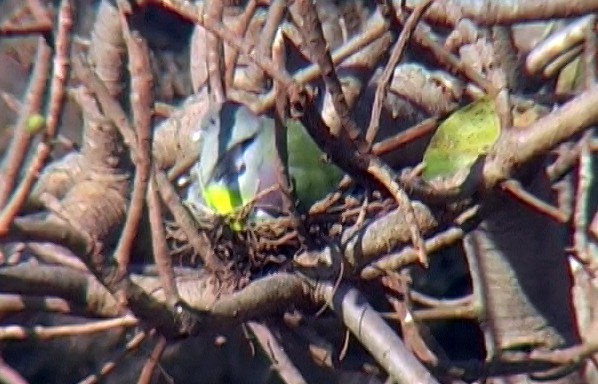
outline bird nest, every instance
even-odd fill
[[[318,203],[314,204],[307,213],[283,212],[266,220],[249,220],[247,209],[232,216],[208,215],[197,224],[197,230],[206,234],[216,255],[236,278],[240,286],[260,276],[274,272],[293,270],[295,257],[310,249],[318,249],[330,244],[340,244],[343,231],[354,229],[363,225],[368,220],[382,215],[397,207],[394,200],[387,198],[376,192],[360,199],[350,195],[342,195],[338,192],[330,195]],[[168,224],[172,255],[182,264],[196,266],[202,265],[199,258],[182,231],[174,221]]]

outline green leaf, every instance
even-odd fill
[[[431,140],[424,154],[423,161],[425,165],[423,173],[423,178],[428,181],[438,178],[450,178],[460,171],[471,167],[479,156],[485,154],[499,137],[500,131],[500,122],[493,101],[487,97],[481,99],[458,110],[448,117],[438,128]]]

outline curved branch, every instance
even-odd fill
[[[412,383],[433,384],[438,382],[431,374],[414,356],[407,348],[396,333],[368,303],[365,297],[355,288],[343,282],[337,289],[331,284],[326,284],[323,288],[323,294],[333,310],[337,313],[344,323],[396,382],[402,384]]]
[[[522,131],[516,131],[512,130],[507,134],[502,135],[486,159],[483,169],[484,185],[489,189],[512,176],[518,168],[529,162],[538,156],[546,153],[558,144],[579,133],[598,122],[598,108],[595,107],[598,102],[598,86],[594,86],[546,116],[540,119]]]
[[[428,10],[427,18],[439,23],[454,24],[461,19],[467,18],[472,20],[479,25],[491,25],[512,24],[518,22],[581,16],[598,11],[598,0],[581,0],[577,1],[565,0],[553,0],[549,2],[539,2],[523,0],[450,0],[437,2]],[[407,0],[408,8],[414,9],[423,0]],[[402,2],[398,0],[393,0],[394,6],[398,8]]]

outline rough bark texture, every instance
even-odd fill
[[[565,253],[566,241],[565,228],[509,198],[503,197],[499,203],[501,207],[466,237],[467,256],[473,273],[478,276],[473,278],[476,300],[482,311],[482,325],[489,357],[498,357],[512,351],[524,351],[539,347],[548,349],[572,345],[579,342],[570,292],[573,284]],[[552,202],[550,186],[542,173],[527,188],[539,197]],[[519,377],[518,382],[527,382],[527,377]],[[564,383],[578,382],[572,378]]]

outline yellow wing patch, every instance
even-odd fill
[[[239,193],[230,189],[223,185],[216,184],[206,187],[203,191],[203,199],[206,205],[216,213],[216,214],[229,217],[233,215],[238,209],[242,207],[242,200]],[[234,219],[233,218],[229,224],[231,228],[236,231],[242,230],[243,226],[239,220]]]

